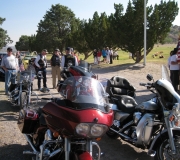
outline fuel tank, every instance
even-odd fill
[[[151,100],[144,102],[143,102],[137,106],[136,107],[135,109],[139,110],[143,110],[141,111],[145,110],[150,111],[154,111],[158,109],[159,109],[158,102],[157,98],[152,98]]]
[[[48,126],[52,131],[57,131],[60,133],[62,133],[68,136],[72,135],[75,133],[74,130],[76,126],[80,123],[94,123],[107,125],[109,127],[112,125],[113,121],[113,112],[111,109],[109,113],[104,113],[99,110],[95,109],[87,108],[89,109],[78,110],[66,107],[67,106],[60,106],[55,103],[51,102],[49,102],[44,106],[42,110],[43,110],[45,119]]]

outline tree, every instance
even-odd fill
[[[71,32],[76,21],[74,13],[69,9],[68,8],[68,7],[60,5],[61,4],[55,4],[57,5],[52,5],[50,10],[46,12],[45,16],[43,17],[44,19],[39,22],[38,27],[37,34],[36,38],[41,48],[45,48],[49,50],[49,51],[53,51],[54,49],[58,47],[61,51],[62,50],[67,46],[68,46],[67,42],[71,41],[69,40],[71,36]]]
[[[74,27],[74,32],[72,33],[71,42],[70,44],[73,46],[74,46],[74,48],[77,52],[82,53],[86,56],[85,57],[84,59],[87,59],[90,55],[89,53],[91,50],[85,38],[85,28],[84,30],[86,22],[85,20],[81,20],[77,19],[76,23],[77,24],[75,29]]]
[[[144,51],[144,1],[140,0],[132,0],[132,3],[130,0],[127,7],[126,12],[124,15],[122,14],[123,10],[121,4],[117,5],[118,4],[114,4],[115,12],[113,19],[114,30],[119,37],[118,43],[117,44],[122,50],[127,52],[131,52],[134,59],[136,63],[140,62],[144,57],[143,53]],[[161,1],[159,5],[155,4],[154,8],[151,6],[147,7],[147,19],[148,23],[147,38],[147,47],[146,56],[152,50],[155,43],[159,42],[163,42],[169,31],[173,21],[178,14],[178,6],[176,2],[175,1],[171,1],[165,2]]]
[[[11,44],[13,42],[7,34],[7,31],[1,28],[0,29],[0,48],[1,48],[7,45],[7,44]],[[0,25],[2,25],[5,20],[5,18],[1,18],[0,16]]]
[[[19,39],[18,43],[17,41],[15,46],[17,50],[24,51],[30,50],[29,43],[29,36],[25,35],[22,35]]]

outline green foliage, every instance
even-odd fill
[[[70,41],[71,34],[73,31],[73,26],[75,25],[76,19],[75,21],[75,16],[73,12],[65,6],[59,5],[61,4],[55,4],[57,5],[52,5],[50,10],[46,12],[46,14],[43,18],[38,25],[38,29],[36,39],[39,45],[39,47],[43,48],[47,48],[49,51],[53,51],[56,48],[60,48],[58,49],[62,50],[68,45],[67,42]]]
[[[104,13],[98,14],[98,12],[95,12],[92,19],[87,20],[83,20],[77,19],[72,11],[68,7],[60,5],[61,4],[52,5],[49,11],[47,11],[42,20],[39,21],[37,33],[38,34],[34,35],[20,38],[19,42],[17,42],[17,48],[27,48],[32,51],[36,50],[38,52],[45,48],[50,52],[54,51],[55,48],[59,48],[62,52],[65,47],[71,46],[78,52],[83,54],[84,60],[92,56],[92,51],[98,48],[102,49],[104,47],[111,47],[115,50],[120,49],[126,53],[130,51],[133,55],[134,62],[139,62],[143,59],[144,45],[144,0],[129,0],[127,8],[124,14],[124,9],[122,4],[114,4],[115,12],[108,16]],[[159,5],[151,6],[146,6],[147,14],[147,19],[148,23],[146,24],[148,28],[147,31],[147,48],[146,55],[148,55],[153,48],[155,43],[170,43],[176,40],[171,38],[172,32],[178,36],[179,31],[176,26],[172,26],[172,22],[173,22],[178,13],[178,9],[177,2],[170,0],[167,2],[161,0]]]
[[[1,28],[0,29],[0,48],[1,48],[7,45],[7,44],[11,44],[13,42],[7,34],[7,31]],[[0,25],[4,24],[3,23],[6,19],[5,18],[1,18],[0,16]]]
[[[114,18],[115,20],[118,19],[118,21],[114,21],[114,29],[115,29],[119,28],[116,33],[120,38],[119,39],[117,46],[119,46],[122,50],[133,53],[133,57],[136,62],[140,62],[143,58],[144,44],[144,10],[144,1],[140,0],[133,0],[131,1],[133,2],[129,1],[126,12],[123,16],[122,14],[123,10],[121,9],[123,5],[115,5],[115,9],[116,11],[117,8],[117,12],[115,11]],[[155,5],[153,9],[153,6],[147,7],[147,19],[148,23],[147,38],[147,55],[152,50],[155,43],[160,42],[162,43],[170,29],[171,25],[178,13],[178,8],[177,4],[173,1],[169,1],[167,2],[161,1],[159,5]]]
[[[22,35],[19,40],[20,41],[16,42],[16,46],[15,44],[16,49],[21,51],[25,51],[29,50],[29,36],[26,35]]]

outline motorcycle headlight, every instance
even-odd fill
[[[108,129],[108,127],[104,125],[96,124],[94,124],[91,128],[91,135],[94,137],[101,137]]]
[[[76,133],[83,136],[87,136],[89,132],[90,128],[90,126],[88,124],[84,123],[80,123],[76,128]]]
[[[92,138],[97,138],[102,136],[108,129],[109,128],[105,125],[99,124],[83,123],[81,123],[77,125],[76,128],[76,133],[79,135]]]

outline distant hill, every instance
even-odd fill
[[[174,25],[176,26],[172,26],[170,29],[170,31],[167,36],[165,40],[163,41],[166,43],[173,43],[171,44],[175,43],[176,44],[178,40],[178,38],[180,35],[180,26]]]
[[[5,46],[7,47],[2,47],[4,48],[0,49],[0,52],[6,52],[8,47],[10,47],[14,50],[12,51],[15,52],[17,51],[15,47],[16,46]]]

